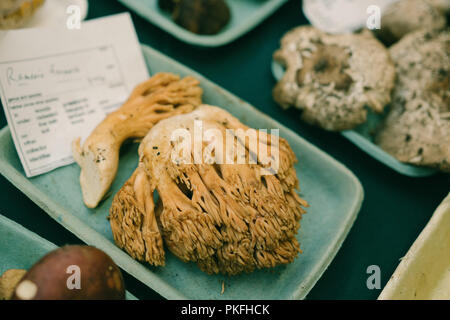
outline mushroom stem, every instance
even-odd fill
[[[31,300],[35,297],[38,290],[38,289],[37,285],[33,282],[29,280],[25,280],[18,284],[18,285],[15,292],[18,299],[23,300]]]

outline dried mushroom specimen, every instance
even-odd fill
[[[294,106],[302,110],[302,119],[307,122],[321,127],[328,130],[344,130],[351,129],[366,121],[368,109],[378,112],[382,112],[385,105],[390,102],[390,93],[393,87],[395,78],[395,70],[385,47],[368,32],[357,34],[330,35],[310,26],[303,26],[294,29],[287,33],[281,40],[281,48],[274,53],[274,59],[285,67],[286,71],[282,79],[278,82],[273,91],[273,96],[276,102],[284,108]]]
[[[398,75],[391,108],[376,137],[376,142],[385,150],[401,161],[412,164],[434,167],[444,171],[450,172],[450,30],[440,31],[420,31],[407,35],[390,49],[391,56],[395,62]]]
[[[88,208],[96,207],[109,189],[116,175],[118,164],[120,148],[124,141],[131,138],[143,138],[153,125],[159,121],[174,115],[189,112],[195,107],[201,104],[202,89],[198,86],[199,81],[192,77],[186,77],[180,80],[179,76],[168,73],[159,73],[137,86],[123,106],[110,114],[97,126],[81,147],[80,139],[74,140],[72,148],[74,158],[81,168],[80,181],[84,202]]]
[[[160,7],[171,12],[173,20],[182,27],[194,33],[209,35],[216,34],[226,26],[230,19],[231,14],[227,3],[223,0],[174,0],[170,1],[164,0],[160,0],[159,3]]]
[[[37,9],[41,7],[46,0],[0,0],[0,29],[13,29],[22,27],[26,23],[31,19],[37,10]]]
[[[433,6],[433,2],[429,0],[401,0],[390,5],[382,15],[381,28],[377,31],[377,35],[385,44],[389,45],[396,42],[408,33],[422,29],[441,29],[445,26],[446,22],[445,14],[441,11],[444,4],[436,2],[437,7]]]
[[[28,271],[21,269],[8,269],[10,270],[6,270],[0,278],[0,300],[10,300],[14,293],[14,291],[17,285],[26,273]]]
[[[164,251],[161,238],[169,249],[182,260],[196,262],[203,271],[212,274],[216,273],[235,274],[252,271],[256,268],[267,268],[292,262],[300,251],[299,244],[295,236],[300,225],[299,221],[307,204],[296,192],[298,182],[294,167],[296,157],[286,141],[263,132],[257,133],[254,144],[238,138],[226,129],[237,131],[241,129],[245,132],[248,128],[227,112],[217,107],[202,105],[191,113],[172,117],[160,122],[151,129],[139,148],[140,162],[136,171],[114,198],[110,211],[110,221],[116,244],[136,259],[156,265],[164,265]],[[204,161],[196,162],[195,139],[171,139],[173,132],[181,128],[195,135],[195,121],[201,121],[204,130],[215,130],[228,140],[219,147],[208,150],[210,144],[200,143]],[[248,160],[264,147],[271,150],[267,155],[273,159],[276,150],[280,150],[277,174],[263,175],[269,168],[258,160],[251,165]],[[213,157],[226,154],[233,154],[234,163],[222,164],[208,161],[205,152]],[[178,161],[179,146],[185,142],[195,151],[187,154],[190,161]],[[248,162],[236,164],[237,156],[232,150],[242,147]],[[156,208],[153,199],[155,189],[160,198]]]

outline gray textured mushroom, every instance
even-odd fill
[[[401,161],[412,164],[433,167],[445,171],[450,171],[450,33],[448,29],[440,32],[420,31],[407,35],[390,49],[391,56],[395,62],[398,76],[393,98],[391,109],[380,129],[376,137],[376,142],[385,150]]]
[[[445,2],[441,1],[423,0],[401,0],[390,5],[382,15],[381,28],[377,31],[377,35],[385,44],[389,45],[396,42],[408,33],[422,29],[439,30],[446,26],[446,20],[445,15],[442,10],[445,10]]]
[[[134,174],[114,198],[110,212],[110,220],[115,242],[119,247],[123,248],[134,258],[155,265],[164,265],[164,250],[162,241],[180,260],[196,262],[202,270],[208,273],[218,273],[235,274],[292,262],[301,250],[295,235],[300,226],[299,221],[307,204],[296,192],[298,182],[294,165],[296,157],[286,141],[280,137],[278,143],[273,136],[260,132],[256,136],[256,145],[237,138],[226,129],[247,131],[248,128],[227,112],[217,107],[202,105],[189,114],[175,116],[160,122],[152,128],[139,147],[140,163]],[[209,150],[210,144],[201,143],[204,157],[207,149],[212,154],[234,154],[235,164],[210,163],[205,159],[199,163],[192,161],[176,161],[180,143],[195,144],[195,132],[190,139],[171,139],[173,133],[181,127],[193,133],[196,120],[201,121],[205,131],[210,129],[220,132],[230,142]],[[254,163],[236,164],[237,154],[229,152],[241,146],[246,159],[256,154],[264,145],[269,151],[268,156],[273,157],[275,148],[279,150],[279,164],[276,174],[264,174],[269,168],[260,159]],[[161,199],[155,208],[153,198],[155,189]],[[187,157],[195,157],[195,146]]]
[[[285,108],[294,106],[302,110],[302,119],[307,122],[321,127],[328,130],[344,130],[351,129],[366,121],[368,109],[377,112],[382,112],[386,104],[390,103],[390,94],[394,84],[395,76],[395,70],[385,47],[368,32],[357,34],[330,35],[310,26],[303,26],[294,29],[287,33],[281,40],[281,48],[274,53],[274,59],[285,67],[286,71],[282,79],[278,82],[273,91],[273,97],[278,104]]]

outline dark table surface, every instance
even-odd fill
[[[378,265],[381,271],[381,286],[385,285],[401,259],[424,227],[435,209],[450,190],[450,174],[440,174],[426,178],[412,178],[400,175],[369,156],[338,134],[323,131],[300,122],[298,112],[294,110],[283,111],[272,101],[271,90],[275,83],[271,74],[270,67],[272,53],[279,46],[279,40],[286,31],[298,25],[308,23],[302,13],[300,0],[292,0],[248,34],[228,45],[214,49],[195,47],[181,42],[132,12],[132,17],[140,42],[148,45],[197,71],[290,128],[347,166],[360,180],[365,190],[365,198],[359,216],[337,255],[327,270],[309,294],[307,299],[376,299],[381,290],[367,288],[367,266]],[[0,213],[19,223],[59,246],[67,244],[81,244],[81,241],[61,226],[5,179],[0,176]],[[126,7],[113,0],[91,0],[88,19],[129,11]],[[158,294],[124,272],[127,289],[141,299],[162,299]],[[6,125],[4,114],[0,114],[0,127]]]

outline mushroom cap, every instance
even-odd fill
[[[345,34],[333,35],[325,33],[311,26],[301,26],[290,31],[281,39],[281,48],[274,53],[274,59],[286,67],[286,71],[282,79],[278,82],[273,91],[274,100],[284,108],[294,106],[302,110],[302,119],[307,122],[321,127],[328,130],[344,130],[351,129],[366,121],[368,109],[378,112],[382,112],[386,104],[390,102],[390,93],[393,87],[395,78],[395,71],[387,50],[370,32],[364,32],[360,34]]]
[[[422,29],[441,29],[445,27],[446,21],[445,15],[439,8],[443,6],[443,3],[435,2],[436,8],[430,0],[401,0],[390,5],[382,15],[381,28],[377,33],[380,39],[385,43],[389,45],[396,42],[408,33]]]
[[[404,37],[390,49],[391,56],[395,62],[397,71],[397,82],[393,95],[393,100],[391,108],[376,137],[376,143],[399,160],[412,164],[434,167],[444,171],[450,171],[450,33],[448,29],[443,31],[417,31]]]
[[[255,137],[256,145],[236,138],[228,129],[245,132],[249,129],[227,112],[217,107],[203,105],[190,113],[169,118],[160,122],[152,128],[139,147],[140,163],[137,170],[147,174],[149,190],[146,194],[147,203],[141,211],[147,216],[154,214],[165,245],[181,260],[196,262],[202,270],[208,273],[236,274],[242,272],[250,272],[257,268],[271,267],[292,262],[300,251],[299,244],[295,236],[300,225],[299,221],[307,204],[296,192],[298,182],[294,165],[297,159],[285,140],[260,131]],[[110,218],[115,239],[119,239],[118,245],[124,248],[133,256],[136,251],[132,239],[141,238],[131,234],[140,233],[142,224],[130,222],[127,218],[134,209],[127,206],[120,191],[113,201]],[[250,161],[265,145],[269,157],[276,157],[275,150],[279,150],[276,173],[269,174],[268,166],[261,161]],[[247,162],[222,164],[211,160],[236,150],[241,146]],[[201,121],[204,133],[215,133],[207,143],[195,134],[196,121]],[[187,155],[187,161],[178,161],[180,147],[192,146]],[[204,157],[195,162],[195,143],[199,143]],[[222,144],[209,149],[220,133],[227,140]],[[153,210],[153,194],[156,189],[160,199],[157,208]],[[172,135],[180,129],[193,134],[188,137]],[[125,232],[129,235],[128,245],[122,241]],[[152,256],[141,260],[153,263]],[[138,188],[134,188],[134,197],[141,192]],[[234,154],[232,160],[238,161],[238,157]],[[150,251],[139,247],[140,252]],[[150,244],[142,243],[145,247]]]

